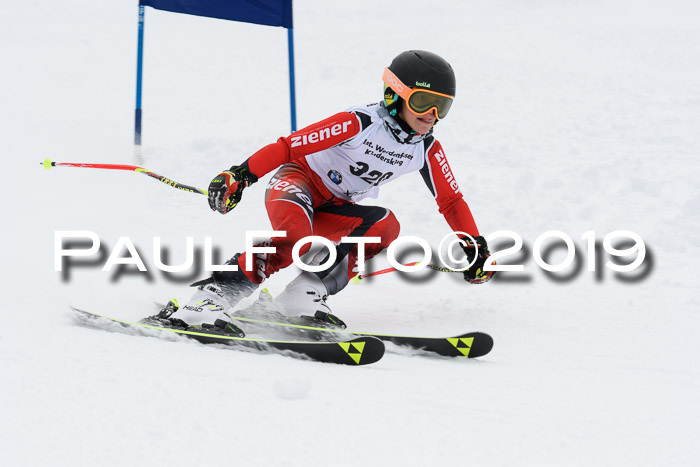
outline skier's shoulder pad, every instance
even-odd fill
[[[379,106],[378,102],[373,104],[363,105],[351,107],[345,110],[356,115],[360,123],[361,129],[360,131],[363,131],[369,127],[373,122],[378,120],[377,110]]]

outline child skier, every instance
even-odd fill
[[[262,148],[241,164],[219,173],[209,185],[208,199],[211,209],[226,215],[240,202],[243,190],[271,171],[278,169],[268,184],[265,195],[265,206],[274,231],[286,231],[286,236],[274,237],[255,246],[276,247],[276,253],[238,253],[226,263],[239,266],[237,271],[217,271],[209,278],[192,285],[199,287],[188,304],[178,309],[176,302],[170,302],[158,316],[177,326],[197,326],[212,322],[224,332],[241,335],[240,329],[231,323],[227,311],[242,299],[248,296],[269,276],[292,263],[292,249],[298,240],[311,235],[321,236],[337,243],[342,237],[379,237],[381,242],[364,244],[366,259],[372,258],[398,237],[399,223],[391,211],[381,207],[360,205],[355,202],[368,197],[377,198],[379,187],[408,173],[418,171],[436,200],[439,210],[453,230],[468,233],[474,240],[464,237],[463,247],[472,265],[463,275],[470,284],[487,282],[493,273],[482,270],[490,252],[459,189],[440,143],[433,137],[433,126],[448,114],[456,91],[455,75],[449,63],[437,55],[426,51],[413,50],[400,53],[384,71],[384,100],[379,103],[354,107],[307,127]],[[338,243],[336,261],[323,271],[316,273],[304,272],[294,279],[273,302],[270,308],[289,317],[308,316],[331,325],[345,327],[344,323],[331,312],[326,302],[327,297],[341,291],[357,273],[358,247],[357,243]],[[298,254],[303,255],[309,248],[308,242]],[[246,270],[249,261],[253,268]]]

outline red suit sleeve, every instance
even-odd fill
[[[330,148],[351,138],[358,134],[362,128],[356,114],[346,112],[342,112],[297,131],[286,137],[281,137],[275,142],[264,147],[251,156],[246,162],[249,170],[259,178],[285,164],[310,154]]]
[[[469,207],[465,201],[439,142],[435,140],[428,150],[425,166],[420,170],[425,181],[435,198],[440,212],[444,217],[453,231],[462,231],[474,237],[480,235]]]

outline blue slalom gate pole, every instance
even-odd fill
[[[291,130],[292,132],[296,131],[296,109],[295,86],[294,59],[293,32],[293,28],[288,28],[289,73],[290,85],[290,95],[291,117]]]
[[[141,139],[142,131],[142,85],[143,63],[144,24],[145,18],[145,6],[140,4],[139,9],[138,36],[137,63],[136,103],[135,114],[135,135],[134,133],[135,157],[137,163],[142,163]]]

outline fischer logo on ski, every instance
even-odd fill
[[[365,342],[342,342],[337,344],[354,360],[356,364],[359,364],[365,346]]]
[[[474,340],[473,336],[466,338],[447,338],[446,340],[465,356],[468,357]]]

